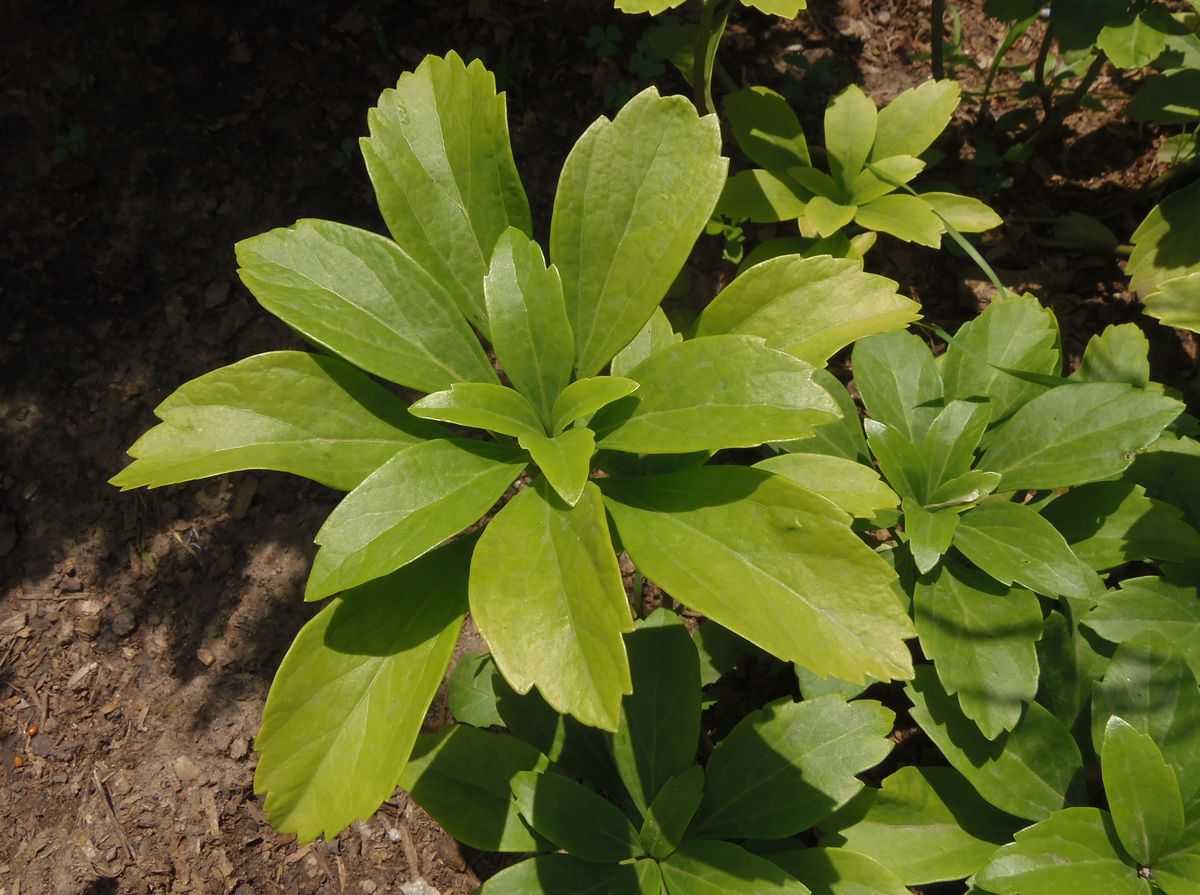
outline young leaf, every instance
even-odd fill
[[[997,808],[1021,818],[1037,820],[1047,817],[1077,795],[1082,783],[1082,758],[1069,730],[1036,702],[1027,705],[1021,719],[1012,730],[990,742],[962,712],[956,699],[945,692],[932,666],[919,666],[913,681],[906,686],[906,693],[913,702],[912,716],[954,768],[967,778],[979,793]]]
[[[520,446],[528,451],[559,496],[570,506],[575,506],[581,496],[591,470],[590,460],[595,451],[593,432],[585,427],[578,427],[550,438],[539,434],[522,435],[519,439]]]
[[[641,570],[673,596],[776,656],[856,684],[869,675],[881,681],[911,675],[911,658],[903,639],[912,635],[911,623],[893,588],[896,574],[847,527],[847,517],[826,500],[779,476],[755,469],[732,466],[706,466],[675,474],[624,480],[602,479],[606,505],[627,551]]]
[[[703,800],[689,833],[694,838],[782,839],[811,827],[859,792],[862,785],[855,776],[886,758],[894,743],[888,738],[895,714],[873,701],[846,702],[834,695],[801,702],[776,702],[747,716],[717,746],[707,764]]]
[[[901,155],[870,164],[856,177],[850,188],[851,204],[862,206],[876,199],[893,192],[898,188],[896,184],[906,184],[918,175],[925,167],[925,163],[919,159],[909,156]]]
[[[992,209],[984,203],[977,199],[953,193],[952,192],[921,192],[919,199],[930,207],[937,216],[962,233],[977,233],[986,231],[1002,225],[1004,220]]]
[[[398,451],[423,440],[446,434],[442,429],[412,418],[398,399],[349,364],[337,358],[292,351],[278,351],[254,356],[208,373],[181,386],[154,410],[162,423],[147,431],[128,451],[136,460],[110,481],[123,489],[169,484],[246,469],[270,469],[298,474],[339,490],[351,490]]]
[[[848,187],[859,173],[871,152],[877,131],[877,109],[874,102],[858,86],[851,84],[831,101],[826,108],[824,118],[824,128],[826,148],[831,175],[844,187]]]
[[[574,345],[558,272],[553,267],[547,268],[540,247],[520,230],[511,227],[502,234],[493,252],[484,287],[491,339],[497,358],[514,387],[530,400],[547,426],[551,424],[554,401],[569,382],[574,361]]]
[[[622,377],[656,351],[682,341],[682,335],[676,333],[665,313],[658,307],[654,311],[650,318],[636,336],[614,356],[610,367],[611,377]]]
[[[637,855],[640,850],[636,832],[618,808],[582,785],[564,776],[551,772],[521,771],[514,775],[510,784],[514,800],[521,815],[535,830],[569,853],[584,860],[602,864],[619,862]]]
[[[671,895],[811,895],[810,890],[772,862],[730,842],[693,839],[686,842],[673,854],[660,864],[664,883]]]
[[[1031,507],[1011,502],[994,502],[982,505],[964,514],[954,536],[954,545],[973,563],[993,578],[1007,585],[1019,584],[1043,595],[1085,598],[1091,593],[1091,577],[1057,530]]]
[[[695,764],[670,779],[661,787],[646,811],[643,826],[639,834],[640,843],[648,853],[658,859],[665,858],[678,848],[701,802],[705,775],[702,767]]]
[[[496,384],[484,383],[457,383],[447,390],[430,394],[410,406],[410,412],[417,417],[442,421],[464,426],[488,430],[512,436],[543,435],[544,429],[537,411],[527,398],[513,389]]]
[[[887,482],[904,498],[914,498],[920,506],[927,491],[924,460],[916,446],[898,429],[868,418],[864,424],[870,448]]]
[[[926,505],[930,509],[950,508],[955,507],[966,509],[967,504],[977,504],[985,497],[994,491],[1001,479],[999,474],[977,470],[971,470],[961,475],[949,480],[929,492]]]
[[[990,419],[991,409],[987,402],[954,400],[948,402],[932,422],[923,442],[923,449],[926,465],[925,479],[931,492],[939,486],[969,471],[974,462],[974,452],[980,441]]]
[[[614,376],[602,376],[577,380],[566,387],[554,402],[552,413],[553,434],[557,436],[568,426],[577,420],[589,417],[604,406],[630,394],[639,387],[638,383],[630,379]]]
[[[496,382],[496,375],[469,325],[447,296],[442,280],[435,279],[401,248],[384,237],[349,226],[318,220],[303,220],[288,228],[276,229],[239,242],[235,248],[242,281],[263,307],[313,342],[341,356],[366,371],[425,393],[444,389],[457,382]]]
[[[804,218],[808,228],[801,228],[806,236],[830,237],[855,219],[859,207],[831,200],[823,195],[816,195],[805,205]]]
[[[489,653],[471,653],[462,657],[449,675],[447,693],[449,710],[457,722],[483,728],[502,725],[503,721],[498,712],[495,682],[498,672]]]
[[[621,634],[632,630],[632,621],[598,489],[588,482],[576,507],[566,506],[541,478],[514,497],[486,527],[472,559],[470,598],[472,615],[506,681],[520,694],[535,686],[554,709],[595,727],[617,729],[622,696],[632,691],[628,662]],[[512,562],[517,555],[524,557],[521,563]]]
[[[1120,383],[1086,383],[1065,385],[1033,398],[994,432],[978,466],[1002,474],[1002,490],[1049,489],[1082,484],[1115,476],[1130,464],[1134,452],[1144,449],[1185,409],[1180,401]]]
[[[1147,296],[1143,301],[1146,313],[1156,318],[1164,325],[1200,333],[1200,270],[1187,275],[1173,278],[1160,283],[1157,291]]]
[[[266,796],[266,810],[273,826],[306,842],[324,834],[329,839],[357,818],[368,818],[392,794],[449,661],[466,611],[466,565],[472,544],[457,542],[386,578],[355,589],[328,606],[304,626],[285,657],[269,693],[255,747],[261,754],[254,781],[255,793]]]
[[[489,333],[483,286],[494,245],[509,225],[525,233],[532,232],[529,205],[511,154],[504,96],[497,94],[493,75],[477,59],[467,66],[453,51],[444,58],[427,56],[414,72],[402,74],[395,89],[384,90],[377,107],[367,112],[370,135],[359,142],[381,213],[394,239],[433,281],[445,285],[455,306],[485,335]],[[447,387],[448,382],[427,390]]]
[[[714,212],[735,221],[748,220],[755,223],[771,223],[797,219],[805,212],[810,196],[808,191],[799,182],[782,172],[759,169],[751,169],[738,172],[727,180]]]
[[[814,895],[912,895],[899,877],[889,869],[867,856],[846,849],[821,847],[798,849],[768,853],[763,856],[806,884]]]
[[[872,519],[882,511],[896,509],[900,502],[898,496],[882,482],[873,468],[862,463],[840,457],[816,454],[793,453],[778,455],[756,463],[755,467],[783,476],[827,498],[855,518]]]
[[[929,204],[919,197],[905,194],[888,194],[875,199],[859,207],[853,220],[864,228],[888,233],[900,239],[935,248],[939,247],[944,226]]]
[[[1106,724],[1101,761],[1105,791],[1115,827],[1122,843],[1130,855],[1143,865],[1150,865],[1179,842],[1184,830],[1184,809],[1177,776],[1151,738],[1140,732],[1118,717],[1111,717]]]
[[[585,132],[566,160],[556,193],[551,230],[551,258],[561,274],[568,313],[576,343],[576,371],[580,377],[594,375],[642,329],[681,269],[716,204],[725,180],[727,160],[720,156],[720,133],[715,115],[699,119],[691,102],[679,96],[662,97],[651,87],[630,100],[611,122],[602,117]]]
[[[661,626],[643,625],[626,636],[625,640],[634,691],[622,699],[620,724],[612,739],[612,750],[620,776],[640,813],[644,814],[667,780],[685,771],[695,760],[700,734],[700,674],[698,654],[691,637],[681,624]]]
[[[690,340],[660,350],[629,373],[641,385],[635,393],[603,408],[590,420],[599,448],[645,454],[670,454],[735,447],[746,447],[808,435],[814,425],[829,421],[839,411],[827,392],[812,381],[813,367],[787,354],[765,347],[760,340],[748,336],[720,335]]]
[[[516,737],[459,724],[445,727],[435,732],[421,734],[408,764],[400,778],[400,786],[452,836],[471,847],[491,851],[518,852],[547,848],[547,841],[532,831],[521,818],[511,796],[510,781],[520,772],[546,769],[548,760],[532,746]]]
[[[893,871],[909,886],[961,879],[980,869],[997,847],[1011,840],[1012,833],[1024,823],[998,811],[981,798],[963,777],[952,768],[904,766],[884,780],[881,789],[866,789],[820,825],[826,834],[821,841],[823,845],[834,845],[866,855]]]
[[[997,851],[991,860],[975,877],[976,883],[997,895],[1062,895],[1067,892],[1091,892],[1109,895],[1151,895],[1151,884],[1139,875],[1137,867],[1122,848],[1109,814],[1094,808],[1069,808],[1053,813],[1041,822],[1017,833],[1016,841]]]
[[[928,346],[916,335],[906,332],[892,332],[862,339],[855,344],[852,355],[854,379],[870,417],[896,429],[916,446],[920,446],[928,429],[939,413],[942,394],[942,383]]]
[[[315,539],[320,546],[305,589],[305,600],[316,600],[389,573],[416,558],[477,521],[494,504],[527,464],[526,453],[513,447],[478,441],[441,439],[419,443],[396,454],[343,499],[326,520]]]
[[[924,574],[933,569],[949,549],[960,519],[960,508],[952,507],[929,511],[912,497],[905,497],[902,504],[904,516],[904,536],[908,543],[918,572]]]
[[[564,854],[550,854],[535,856],[503,870],[483,883],[474,895],[611,895],[640,892],[635,866],[630,864],[599,865]]]
[[[737,144],[755,164],[774,171],[782,171],[794,166],[806,166],[811,164],[807,144],[799,120],[783,96],[765,87],[755,86],[728,94],[724,101],[725,112]]]
[[[838,350],[860,338],[901,328],[920,316],[918,304],[896,293],[896,282],[863,271],[860,263],[842,259],[785,255],[759,263],[734,279],[705,309],[697,323],[696,334],[702,336],[728,332],[761,337],[768,347],[777,348],[815,365],[822,365]]]
[[[947,562],[927,579],[918,582],[914,596],[914,617],[922,648],[931,660],[947,693],[956,693],[963,713],[976,722],[986,739],[993,739],[1018,724],[1024,704],[1032,701],[1037,692],[1039,671],[1035,643],[1042,635],[1042,613],[1037,597],[1029,590],[1000,586],[987,575],[956,562]]]
[[[925,152],[948,125],[959,102],[960,88],[955,80],[934,81],[930,80],[902,92],[879,112],[874,140],[870,155],[872,162],[899,155],[918,156]]]

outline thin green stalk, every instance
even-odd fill
[[[931,63],[932,75],[935,80],[941,80],[945,77],[944,58],[944,22],[945,0],[933,0],[931,12]]]
[[[695,104],[702,115],[711,113],[715,108],[712,98],[711,85],[717,49],[724,32],[734,0],[703,0],[700,24],[697,34],[697,40],[694,50],[692,84]]]

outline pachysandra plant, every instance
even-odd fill
[[[1195,238],[1200,223],[1200,182],[1196,182],[1167,196],[1161,203],[1152,209],[1133,234],[1133,248],[1127,267],[1131,289],[1141,297],[1147,313],[1167,325],[1200,333],[1200,246]]]
[[[562,167],[550,229],[549,266],[530,234],[530,209],[509,148],[504,99],[487,69],[453,55],[428,58],[379,99],[361,148],[391,239],[337,223],[308,219],[237,244],[241,279],[264,307],[326,353],[275,352],[249,358],[185,384],[156,409],[161,421],[129,450],[136,460],[112,481],[124,488],[157,486],[254,467],[295,473],[348,492],[320,529],[305,598],[337,597],[299,633],[272,686],[256,746],[261,754],[255,780],[273,825],[309,840],[369,815],[394,791],[469,609],[507,683],[520,694],[536,688],[551,707],[588,725],[616,731],[632,682],[623,636],[634,629],[612,533],[640,570],[676,598],[770,652],[824,675],[858,681],[910,677],[910,622],[895,588],[896,574],[850,527],[850,516],[819,495],[767,470],[706,462],[714,452],[802,438],[841,413],[814,366],[861,335],[902,325],[917,315],[890,283],[856,268],[796,259],[773,280],[730,285],[724,305],[744,310],[683,341],[658,306],[711,214],[726,178],[716,119],[651,89],[633,98],[612,121],[600,118],[582,136]],[[770,316],[806,294],[811,313],[774,328]],[[426,394],[411,405],[372,377]],[[820,284],[838,283],[843,295],[825,294]]]
[[[930,81],[904,91],[882,110],[854,84],[830,101],[824,117],[825,170],[814,164],[801,124],[783,97],[764,87],[752,87],[727,96],[724,104],[736,141],[757,168],[740,171],[729,179],[716,211],[725,218],[763,223],[798,221],[800,236],[775,238],[760,246],[748,261],[785,253],[830,254],[859,258],[873,244],[876,231],[937,248],[948,223],[962,233],[989,231],[1003,222],[988,206],[978,200],[951,192],[919,191],[915,196],[901,190],[927,167],[921,158],[948,124],[959,101],[960,89],[956,81]],[[852,227],[860,232],[852,239],[848,231]]]

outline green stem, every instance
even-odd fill
[[[1038,56],[1035,62],[1033,74],[1034,80],[1039,92],[1039,98],[1043,108],[1043,120],[1049,119],[1052,106],[1052,92],[1045,81],[1045,72],[1049,51],[1053,38],[1053,30],[1051,24],[1047,23],[1046,30],[1039,48]]]
[[[944,22],[945,0],[933,0],[931,12],[931,61],[932,75],[935,80],[941,80],[945,77],[944,62]]]
[[[695,104],[702,115],[708,114],[714,111],[711,88],[717,48],[723,35],[734,0],[703,0],[700,23],[694,49],[692,85]]]

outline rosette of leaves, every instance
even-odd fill
[[[857,86],[851,85],[829,103],[824,117],[825,169],[815,165],[799,120],[783,97],[764,87],[754,87],[729,95],[724,107],[739,146],[757,167],[739,172],[729,179],[716,210],[726,218],[766,223],[797,220],[801,237],[781,237],[760,246],[753,255],[757,258],[788,252],[858,257],[872,245],[876,232],[885,232],[903,240],[937,248],[948,223],[961,232],[974,233],[997,227],[1003,222],[985,203],[952,192],[924,191],[911,194],[902,190],[927,167],[921,158],[948,124],[959,101],[960,89],[956,81],[929,81],[903,92],[881,110]],[[861,234],[851,241],[846,231],[853,225]]]
[[[1133,248],[1127,267],[1131,289],[1141,297],[1147,313],[1169,326],[1200,332],[1200,245],[1195,238],[1200,223],[1200,180],[1171,194],[1151,210],[1132,236]]]
[[[800,437],[840,413],[813,364],[913,304],[862,271],[842,271],[843,298],[859,298],[846,313],[825,312],[792,325],[795,342],[776,348],[761,337],[732,329],[683,341],[658,307],[709,217],[726,175],[715,117],[699,117],[687,100],[644,91],[614,118],[595,121],[567,158],[557,189],[549,242],[551,265],[530,236],[530,211],[509,147],[504,100],[487,69],[452,55],[427,59],[380,98],[361,148],[391,239],[341,224],[307,219],[237,244],[241,278],[261,304],[326,353],[275,352],[252,357],[188,382],[156,409],[161,421],[129,450],[136,460],[112,481],[124,488],[164,485],[243,469],[282,470],[348,492],[320,529],[305,598],[337,597],[300,631],[272,686],[256,746],[261,756],[255,779],[272,823],[305,839],[334,833],[390,797],[445,670],[468,607],[506,681],[519,693],[535,687],[552,707],[590,725],[615,730],[632,683],[623,637],[633,626],[612,532],[640,570],[677,598],[769,651],[842,679],[907,677],[912,626],[894,590],[895,574],[850,528],[848,516],[817,494],[763,470],[705,463],[714,451]],[[800,267],[790,277],[784,299],[820,273]]]
[[[450,678],[450,705],[460,723],[421,735],[401,782],[412,797],[460,841],[487,851],[536,853],[485,881],[479,895],[573,895],[583,892],[707,895],[711,893],[802,893],[906,895],[899,877],[874,860],[845,848],[806,848],[795,836],[817,825],[864,788],[856,776],[890,754],[893,713],[876,702],[830,696],[799,702],[783,699],[747,715],[714,748],[702,764],[697,758],[701,729],[701,671],[696,646],[678,617],[660,608],[626,637],[634,688],[622,701],[620,722],[615,732],[606,735],[555,713],[534,694],[514,694],[486,654],[466,658]]]

